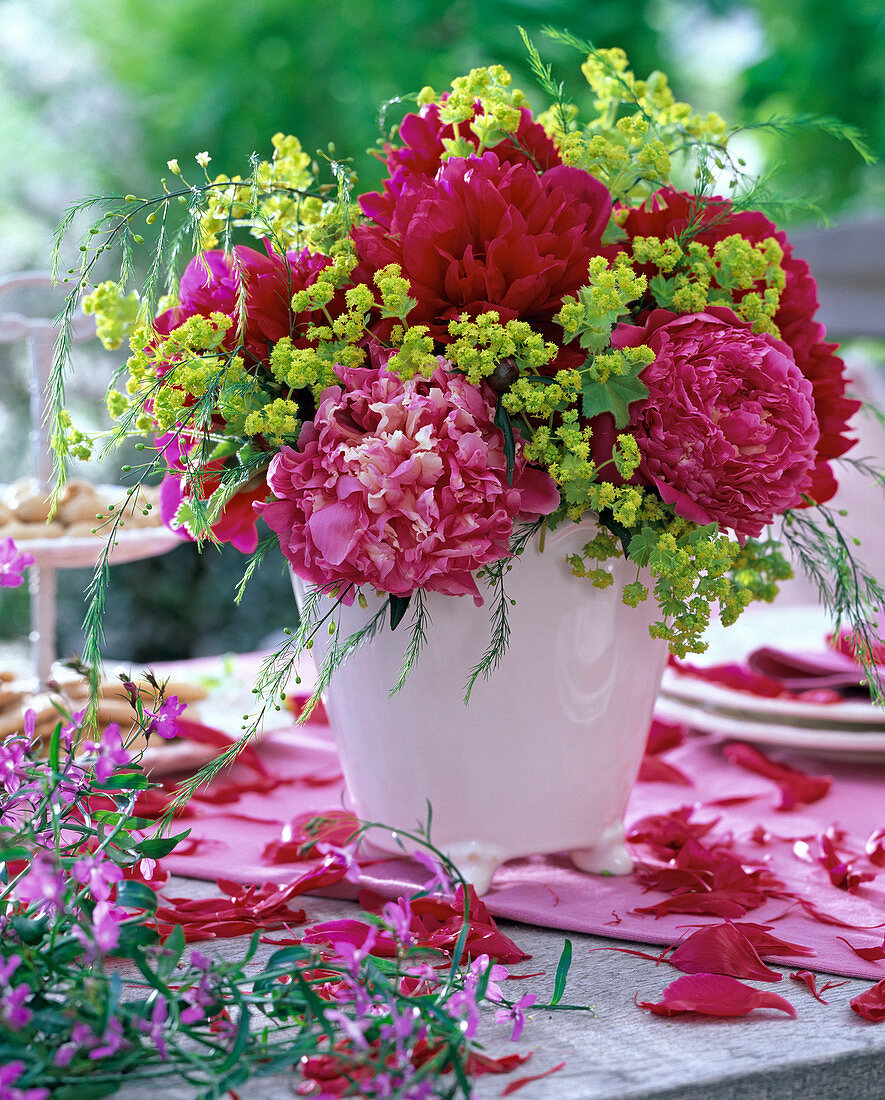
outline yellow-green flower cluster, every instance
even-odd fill
[[[786,278],[782,267],[783,249],[773,236],[755,245],[736,233],[715,243],[712,248],[695,240],[683,243],[673,239],[633,238],[632,254],[636,264],[654,264],[662,273],[650,279],[650,288],[660,306],[681,313],[700,312],[710,305],[722,305],[732,309],[743,319],[752,325],[754,331],[780,335],[773,319],[778,309]]]
[[[218,175],[212,182],[213,186],[206,191],[206,206],[200,218],[200,245],[206,249],[215,247],[223,236],[234,226],[246,226],[254,237],[274,239],[284,249],[304,242],[305,232],[319,224],[323,214],[322,199],[308,194],[315,181],[310,169],[310,157],[304,152],[298,139],[278,132],[272,139],[274,150],[272,160],[259,162],[253,178],[244,181],[241,176]]]
[[[689,105],[675,101],[664,74],[655,71],[644,81],[638,80],[629,68],[626,55],[619,49],[599,49],[591,54],[581,68],[593,91],[597,117],[583,130],[570,128],[563,133],[558,113],[547,116],[564,162],[585,169],[606,184],[616,201],[628,201],[644,197],[667,180],[671,169],[671,155],[690,141],[724,147],[727,135],[725,124],[718,115],[698,116]]]
[[[84,312],[95,316],[97,336],[106,349],[115,350],[132,331],[137,323],[140,306],[139,294],[135,291],[124,296],[118,283],[111,281],[99,283],[90,294],[84,297],[82,304]]]
[[[449,323],[449,333],[454,339],[446,349],[446,357],[474,384],[479,384],[483,379],[492,375],[502,360],[513,359],[519,368],[536,373],[556,356],[557,349],[555,344],[547,342],[525,322],[510,320],[501,324],[499,312],[491,310],[472,318],[465,314]]]
[[[289,337],[284,337],[274,345],[270,355],[269,363],[272,376],[289,392],[302,389],[311,391],[315,399],[327,388],[338,381],[334,368],[334,363],[324,345],[301,347],[295,347]],[[362,363],[364,354],[360,348],[352,348],[356,356],[355,361],[346,365],[358,366]]]
[[[296,443],[301,427],[300,410],[297,402],[289,399],[276,398],[260,409],[249,413],[244,422],[244,434],[251,436],[261,435],[274,446]]]
[[[518,129],[521,118],[521,108],[528,106],[526,98],[519,89],[511,89],[512,77],[500,64],[489,67],[473,69],[468,75],[454,80],[446,100],[439,104],[441,120],[456,126],[465,121],[470,122],[470,129],[477,139],[479,152],[496,145]],[[445,157],[468,156],[477,152],[477,148],[465,139],[457,136],[452,139],[444,139]],[[439,101],[431,87],[423,88],[418,98],[419,106]],[[483,109],[474,116],[477,100]]]
[[[554,320],[563,327],[565,343],[578,338],[581,347],[591,351],[601,351],[609,345],[612,329],[627,312],[630,304],[641,298],[647,288],[645,276],[634,271],[627,255],[621,253],[611,263],[602,256],[592,257],[589,266],[587,284],[579,290],[577,297],[565,296],[562,307]]]

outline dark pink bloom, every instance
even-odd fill
[[[637,437],[643,457],[639,476],[652,484],[680,516],[701,524],[715,522],[741,536],[757,536],[775,517],[800,502],[802,492],[807,491],[819,433],[809,382],[802,376],[787,345],[767,334],[756,334],[729,309],[711,307],[704,313],[679,316],[665,310],[654,310],[641,326],[620,324],[611,335],[616,348],[647,344],[657,358],[640,373],[650,397],[631,406],[630,430]]]
[[[824,776],[810,776],[794,768],[775,762],[755,747],[742,743],[733,743],[724,747],[722,751],[728,760],[741,767],[773,780],[781,791],[781,802],[777,809],[784,811],[791,810],[801,804],[810,804],[820,800],[827,794],[832,784],[832,778]]]
[[[885,978],[862,993],[854,997],[850,1002],[851,1009],[862,1018],[872,1022],[877,1023],[885,1021]]]
[[[503,321],[515,319],[547,323],[559,309],[564,295],[574,293],[586,283],[589,260],[601,250],[601,237],[611,215],[611,198],[605,186],[581,169],[559,165],[539,175],[525,163],[503,164],[493,152],[481,156],[448,160],[433,179],[412,175],[405,179],[388,224],[357,226],[352,233],[361,263],[354,277],[369,282],[373,272],[390,263],[399,264],[418,303],[408,316],[411,324],[427,324],[436,340],[449,341],[448,322],[465,313],[472,316],[495,309]]]
[[[483,564],[506,557],[515,517],[549,513],[559,504],[558,492],[548,475],[528,467],[518,448],[511,487],[507,479],[503,437],[492,421],[493,413],[482,392],[458,374],[447,374],[443,360],[432,378],[403,382],[379,368],[343,370],[343,388],[326,389],[314,420],[302,427],[298,450],[284,446],[271,462],[267,482],[276,499],[258,509],[279,538],[281,547],[297,575],[316,585],[369,585],[403,597],[418,588],[482,600],[473,574]]]
[[[169,739],[176,737],[179,732],[177,720],[186,708],[186,703],[180,703],[177,696],[172,695],[165,698],[155,711],[148,711],[145,716],[148,721],[149,732],[156,733],[160,738]]]
[[[751,942],[736,925],[729,923],[701,927],[685,939],[672,951],[667,960],[678,969],[688,974],[705,973],[722,974],[737,978],[766,981],[781,981],[782,975],[765,966]]]
[[[12,538],[7,536],[0,539],[0,587],[18,587],[23,581],[23,574],[25,569],[34,564],[34,558],[32,554],[19,551]]]
[[[797,1014],[793,1006],[783,998],[769,991],[758,991],[728,976],[705,973],[697,973],[677,979],[665,989],[660,1002],[638,1002],[639,1007],[645,1008],[657,1015],[670,1016],[685,1013],[693,1013],[718,1017],[742,1017],[757,1008],[774,1008],[795,1019]]]
[[[159,509],[162,522],[184,541],[192,541],[193,537],[185,525],[175,526],[176,516],[183,501],[191,495],[192,489],[185,474],[186,464],[185,450],[181,437],[171,433],[156,438],[155,445],[163,454],[171,470],[164,478],[159,488]],[[218,520],[211,528],[213,537],[223,543],[228,542],[243,553],[251,553],[258,544],[254,503],[266,497],[266,485],[260,481],[253,486],[238,493],[227,502]],[[222,462],[212,462],[201,468],[200,495],[207,501],[219,486]]]
[[[826,342],[824,327],[813,318],[818,306],[816,285],[806,262],[796,257],[786,235],[760,213],[753,211],[734,212],[726,199],[705,200],[702,210],[693,196],[663,188],[641,207],[630,209],[624,226],[629,236],[678,237],[691,225],[701,227],[693,239],[710,246],[735,232],[755,244],[774,236],[783,249],[786,283],[774,321],[784,342],[791,348],[796,365],[811,385],[815,412],[820,432],[816,445],[816,457],[810,480],[809,494],[820,503],[827,501],[835,492],[837,485],[828,461],[845,453],[856,442],[847,436],[848,422],[861,403],[847,398],[843,361],[834,355],[837,345]]]
[[[386,144],[383,158],[391,177],[383,183],[383,193],[372,193],[361,196],[359,202],[364,214],[382,224],[389,225],[395,203],[406,181],[413,175],[432,179],[442,166],[445,149],[444,140],[455,138],[455,126],[440,121],[440,113],[438,104],[429,104],[416,113],[409,113],[403,119],[397,134],[401,147]],[[523,107],[518,129],[514,135],[491,147],[501,163],[527,164],[540,173],[561,163],[556,147],[541,125],[533,121],[529,111]],[[458,124],[457,134],[479,150],[479,140],[471,130],[469,120]],[[483,113],[478,103],[474,117]]]
[[[313,284],[319,273],[332,262],[328,257],[306,250],[287,253],[284,259],[268,244],[266,253],[238,245],[227,255],[221,250],[209,250],[194,258],[185,269],[179,287],[179,304],[156,318],[153,326],[159,334],[166,335],[190,317],[218,312],[231,317],[234,321],[225,338],[225,346],[232,349],[238,347],[240,320],[239,302],[241,286],[244,290],[245,315],[242,320],[242,341],[248,354],[258,361],[267,359],[269,346],[287,335],[297,339],[304,326],[311,321],[319,321],[319,316],[309,315],[292,316],[291,305],[293,294]]]

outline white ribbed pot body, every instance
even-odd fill
[[[649,638],[648,626],[658,615],[653,600],[631,609],[621,599],[622,585],[636,578],[636,565],[619,559],[607,563],[615,582],[603,590],[572,574],[565,558],[581,549],[596,530],[590,524],[566,524],[547,536],[543,553],[534,540],[506,576],[506,591],[515,604],[509,607],[510,644],[497,670],[486,680],[478,680],[465,707],[465,682],[488,645],[490,602],[478,609],[469,597],[426,596],[431,620],[426,646],[402,690],[390,698],[407,642],[411,610],[395,632],[386,628],[356,652],[335,672],[325,701],[354,811],[359,818],[413,831],[432,806],[431,839],[483,893],[499,863],[523,855],[569,850],[576,865],[587,871],[626,873],[631,865],[623,844],[622,817],[639,765],[666,656],[665,643]],[[378,607],[371,597],[367,611],[355,604],[341,611],[341,638],[357,630]],[[376,829],[371,838],[376,848],[402,853],[391,837]],[[313,651],[319,665],[329,639],[321,629]]]

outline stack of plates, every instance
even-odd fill
[[[682,722],[694,729],[757,743],[785,746],[822,755],[885,762],[885,709],[863,700],[826,703],[758,696],[666,669],[655,713],[662,720]],[[697,664],[712,664],[743,661],[752,650],[764,645],[799,651],[824,646],[829,624],[817,608],[789,608],[784,610],[762,609],[727,631],[710,630],[710,649]]]

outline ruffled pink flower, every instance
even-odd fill
[[[416,174],[406,178],[388,219],[381,224],[357,226],[352,233],[360,262],[353,278],[370,282],[372,273],[391,262],[400,265],[417,303],[409,315],[410,324],[427,324],[436,340],[449,341],[448,322],[465,313],[473,316],[496,309],[503,321],[519,319],[543,325],[559,310],[564,295],[573,294],[586,283],[589,260],[601,251],[601,238],[611,215],[611,196],[603,184],[581,169],[559,165],[539,175],[530,164],[502,162],[494,152],[477,157],[453,158],[444,163],[433,180]]]
[[[455,138],[455,126],[441,122],[438,104],[429,104],[416,113],[407,114],[400,125],[397,135],[402,147],[386,144],[383,157],[391,177],[383,183],[383,193],[372,193],[361,196],[359,202],[364,214],[388,226],[394,205],[405,183],[411,176],[434,177],[444,162],[445,141]],[[530,112],[523,107],[516,134],[491,147],[501,163],[527,164],[542,172],[561,163],[561,159],[552,140],[541,125],[533,120]],[[469,120],[457,126],[458,136],[469,142],[478,150],[480,141],[470,128]],[[482,106],[477,103],[474,117],[482,112]]]
[[[649,399],[633,406],[629,429],[638,439],[642,460],[639,475],[652,483],[678,514],[701,525],[715,522],[741,536],[757,536],[777,515],[798,504],[809,485],[819,433],[810,383],[797,367],[787,345],[767,334],[756,334],[730,310],[712,306],[704,313],[679,316],[664,310],[653,311],[642,326],[619,325],[611,336],[614,347],[649,345],[657,358],[640,376],[649,389]]]
[[[458,375],[447,374],[444,359],[431,379],[402,382],[379,367],[343,370],[343,387],[325,390],[314,421],[303,426],[297,450],[285,446],[271,461],[267,483],[277,499],[259,508],[299,577],[319,585],[367,585],[403,597],[418,588],[481,599],[473,574],[480,566],[506,556],[516,516],[548,514],[560,501],[552,480],[540,471],[528,468],[518,447],[512,486],[508,484],[502,434],[492,423],[492,410],[481,391]]]
[[[790,347],[799,370],[811,383],[815,410],[820,432],[808,493],[820,504],[829,500],[836,491],[836,481],[828,461],[845,453],[856,441],[848,437],[848,421],[860,406],[860,402],[846,398],[845,363],[834,354],[838,346],[825,340],[825,328],[813,318],[818,307],[816,283],[806,262],[796,257],[786,235],[758,211],[734,212],[726,199],[707,200],[701,210],[694,196],[663,188],[642,206],[630,209],[623,227],[630,237],[653,236],[661,239],[679,237],[690,225],[701,228],[692,238],[710,246],[735,232],[754,244],[773,236],[784,250],[783,266],[787,280],[774,321],[785,343]],[[647,274],[654,274],[657,270],[649,266]]]
[[[237,246],[229,253],[219,250],[209,250],[194,258],[186,268],[179,285],[179,304],[159,315],[153,324],[157,332],[165,336],[190,317],[220,312],[233,318],[234,322],[225,339],[225,345],[233,349],[238,342],[240,287],[244,287],[243,343],[247,352],[257,360],[267,359],[269,345],[286,336],[297,337],[302,326],[319,318],[311,314],[293,316],[291,309],[292,294],[313,284],[320,272],[332,262],[329,258],[306,249],[281,256],[268,245],[266,254],[245,246]]]

